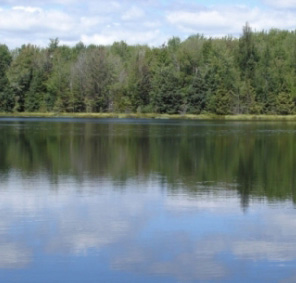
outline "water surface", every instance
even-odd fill
[[[251,122],[239,122],[90,119],[24,119],[6,118],[0,121],[0,282],[197,282],[201,281],[250,282],[292,282],[296,280],[296,215],[295,211],[296,159],[296,123]]]

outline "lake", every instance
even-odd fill
[[[238,122],[112,119],[76,119],[0,118],[0,282],[197,282],[201,281],[222,282],[296,282],[296,123],[270,122]]]

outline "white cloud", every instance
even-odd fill
[[[145,21],[147,22],[143,22],[143,26],[145,27],[154,29],[155,28],[159,28],[161,26],[161,22],[159,21],[153,21],[155,22],[151,21]]]
[[[91,249],[99,250],[107,245],[109,245],[120,241],[130,230],[130,224],[126,221],[121,220],[120,216],[116,216],[117,219],[112,220],[112,215],[106,215],[98,218],[97,215],[89,214],[87,222],[83,219],[78,218],[76,223],[72,221],[72,216],[68,215],[69,218],[65,217],[61,217],[59,227],[59,234],[56,235],[48,245],[47,249],[51,252],[61,251],[74,254],[86,254]]]
[[[80,22],[81,26],[85,28],[91,29],[99,25],[99,24],[103,24],[108,21],[108,19],[103,17],[81,17]]]
[[[38,7],[33,7],[27,6],[29,7],[20,6],[19,6],[12,7],[12,10],[17,10],[24,11],[30,13],[37,13],[35,12],[41,13],[42,11],[42,9]]]
[[[160,33],[160,30],[138,32],[140,31],[128,31],[120,29],[116,30],[109,30],[107,26],[106,31],[101,32],[101,34],[97,34],[89,35],[83,34],[80,39],[86,44],[91,44],[91,43],[99,45],[109,45],[117,41],[122,41],[120,40],[126,41],[130,44],[144,44],[149,43],[155,46],[161,39],[165,42],[165,36]]]
[[[132,8],[127,11],[122,15],[122,19],[125,21],[133,20],[134,21],[139,19],[143,17],[144,15],[144,11],[141,9],[137,7],[133,6]]]
[[[162,261],[161,259],[152,257],[148,250],[139,248],[128,251],[122,255],[119,254],[117,258],[114,258],[112,262],[112,268],[116,270],[121,270],[138,273],[169,276],[177,279],[178,282],[197,281],[211,281],[224,278],[227,274],[227,269],[213,258],[205,259],[199,261],[197,257],[190,253],[184,253],[177,256],[168,261]]]
[[[238,242],[234,243],[233,248],[233,252],[237,257],[254,260],[255,261],[261,260],[276,261],[282,261],[282,262],[295,260],[296,249],[294,240],[292,243],[281,243],[274,241],[275,242],[269,241],[258,241],[246,241]]]
[[[236,195],[235,191],[229,191],[221,189],[221,190],[214,191],[205,193],[204,194],[200,194],[198,198],[192,197],[194,198],[186,198],[183,196],[179,196],[181,197],[176,196],[168,197],[165,202],[166,208],[170,211],[177,212],[184,211],[184,212],[193,210],[198,211],[209,211],[214,212],[218,210],[221,214],[228,213],[232,213],[240,211],[240,202]],[[227,202],[224,200],[227,199]]]
[[[279,1],[271,0],[264,0],[258,1],[258,5],[252,7],[237,1],[237,5],[227,6],[222,4],[202,5],[192,1],[173,0],[169,2],[152,0],[146,1],[136,1],[127,0],[117,1],[91,0],[84,2],[76,0],[46,0],[41,2],[36,0],[25,1],[9,0],[2,0],[0,11],[0,37],[2,42],[13,48],[29,42],[33,44],[47,46],[49,38],[59,38],[61,43],[74,44],[85,38],[85,44],[93,43],[110,44],[116,41],[123,40],[130,44],[138,44],[142,43],[159,46],[174,35],[184,38],[192,34],[201,33],[207,36],[222,36],[231,35],[238,36],[241,32],[243,26],[247,21],[256,30],[275,28],[286,29],[294,29],[296,25],[296,1],[292,0]]]
[[[227,274],[227,270],[223,264],[217,260],[216,255],[223,251],[225,247],[225,243],[215,239],[215,241],[205,239],[200,242],[196,242],[185,236],[176,232],[170,233],[170,237],[158,234],[154,236],[152,240],[153,244],[140,245],[136,243],[131,246],[123,246],[112,260],[112,268],[116,270],[120,270],[145,273],[143,274],[168,275],[176,279],[181,282],[194,281],[201,281],[219,279],[224,278]],[[178,253],[172,253],[173,247],[177,247]],[[164,260],[161,254],[165,254],[170,260]],[[191,247],[188,251],[185,247]]]
[[[167,13],[166,18],[169,23],[177,27],[181,31],[189,33],[202,33],[206,35],[217,36],[215,35],[221,36],[230,34],[237,35],[241,33],[242,26],[247,22],[257,31],[273,28],[294,29],[296,25],[295,13],[291,11],[290,12],[286,12],[274,10],[264,10],[257,8],[250,8],[243,6],[237,6],[235,7],[229,7],[222,9],[218,9],[218,7],[214,7],[206,10],[187,12],[189,11],[172,11]]]
[[[227,265],[232,260],[238,260],[281,262],[295,261],[296,255],[296,222],[292,204],[288,201],[285,209],[272,208],[256,203],[246,215],[242,215],[239,205],[239,198],[235,190],[225,190],[222,183],[217,187],[210,187],[202,194],[186,198],[183,193],[160,197],[156,180],[145,183],[145,188],[140,188],[137,182],[129,181],[126,185],[126,190],[114,192],[114,184],[108,181],[88,180],[79,184],[70,177],[61,177],[55,186],[42,174],[29,178],[13,171],[5,181],[1,182],[0,201],[0,211],[5,216],[0,223],[0,268],[17,268],[24,267],[34,259],[34,245],[22,246],[25,241],[41,243],[41,252],[59,254],[87,255],[91,251],[100,251],[111,246],[110,258],[110,268],[142,274],[170,276],[181,282],[188,280],[200,281],[225,279],[232,272]],[[199,215],[200,209],[223,224],[226,229],[219,234],[197,223],[204,215]],[[184,208],[188,209],[194,220],[191,225],[186,224],[189,229],[180,229],[172,212],[178,212]],[[13,227],[29,229],[34,228],[32,237],[15,236]],[[168,221],[168,226],[162,227],[161,218]],[[229,261],[223,262],[223,255],[227,255]],[[228,218],[225,214],[229,212],[235,217]],[[16,242],[5,241],[12,237]],[[216,224],[209,222],[209,226]],[[176,227],[171,224],[177,223]],[[54,223],[54,227],[49,223]]]
[[[88,180],[87,182],[78,184],[73,178],[62,177],[56,185],[51,183],[44,174],[36,175],[32,179],[24,176],[15,171],[11,171],[6,181],[1,181],[0,204],[0,212],[8,216],[0,221],[0,268],[4,267],[11,268],[23,266],[30,261],[30,255],[35,251],[24,248],[22,245],[27,239],[15,237],[16,242],[3,242],[11,237],[11,227],[17,226],[20,230],[25,226],[28,220],[35,219],[37,232],[33,235],[38,237],[42,234],[52,234],[48,223],[55,220],[56,226],[55,234],[45,244],[44,249],[49,253],[61,252],[79,255],[86,254],[90,249],[99,250],[111,244],[120,242],[125,235],[130,235],[138,225],[137,215],[142,215],[147,203],[154,199],[155,195],[152,191],[139,201],[137,197],[138,183],[131,181],[126,185],[131,191],[120,197],[120,202],[110,193],[114,188],[114,184],[108,181]],[[116,202],[116,209],[109,210],[105,208],[115,207]],[[82,191],[81,195],[77,194],[78,189]],[[151,184],[147,184],[148,189],[153,183],[151,179]],[[30,237],[29,241],[37,240]],[[97,193],[100,188],[100,194]]]
[[[1,253],[0,262],[0,268],[22,268],[24,267],[30,263],[32,259],[32,255],[30,251],[29,250],[14,243],[1,243],[0,246],[0,255]]]
[[[81,41],[88,45],[89,44],[105,45],[109,45],[116,41],[116,37],[112,35],[104,35],[100,34],[88,35],[83,34],[81,37]]]
[[[263,1],[265,4],[279,8],[296,8],[296,1],[294,0],[279,0],[281,1],[277,0],[263,0]]]
[[[37,32],[52,33],[62,34],[65,32],[70,32],[76,25],[74,20],[69,15],[64,13],[60,11],[53,10],[45,11],[41,9],[37,8],[33,8],[15,7],[10,10],[2,11],[0,15],[0,30],[3,30],[13,32],[17,32],[26,31],[33,34]]]

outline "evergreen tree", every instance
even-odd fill
[[[40,49],[32,45],[23,45],[18,51],[17,57],[13,60],[9,70],[7,74],[12,88],[14,92],[15,96],[15,103],[14,110],[22,112],[25,111],[25,98],[30,89],[30,87],[33,77],[34,65],[34,61]]]
[[[170,113],[168,114],[180,113],[183,109],[182,110],[183,102],[183,96],[181,90],[180,84],[179,83],[179,79],[176,75],[174,68],[171,66],[165,66],[158,69],[156,73],[153,78],[152,82],[151,97],[153,106],[155,111],[159,113]]]
[[[255,46],[255,42],[253,37],[253,33],[251,28],[247,22],[246,24],[243,28],[243,33],[239,40],[239,47],[238,60],[242,77],[244,79],[252,80],[254,77],[256,65],[258,58],[257,50]]]
[[[222,86],[217,90],[217,91],[214,97],[215,113],[219,115],[227,115],[232,113],[232,107],[233,109],[232,103],[233,105],[232,93],[228,91]]]
[[[12,111],[12,110],[14,106],[14,99],[12,90],[10,86],[9,81],[7,77],[7,71],[11,63],[12,59],[11,55],[7,46],[5,45],[0,45],[0,111]]]
[[[204,79],[201,74],[199,70],[197,68],[195,76],[193,76],[192,81],[188,88],[187,93],[187,98],[188,112],[194,114],[199,114],[205,109],[206,105],[206,88]]]

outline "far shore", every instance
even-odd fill
[[[148,114],[140,113],[62,113],[46,112],[42,113],[36,112],[15,112],[13,113],[0,113],[0,118],[14,117],[27,118],[35,117],[36,118],[114,118],[125,119],[129,118],[138,119],[173,119],[196,120],[212,120],[247,121],[296,121],[296,115],[254,115],[250,114],[228,115],[201,114],[200,115],[188,114],[169,114],[147,113]]]

